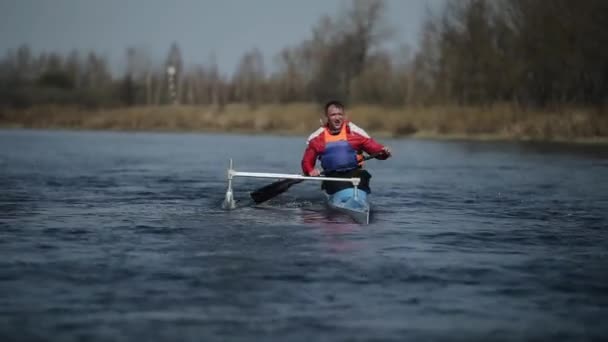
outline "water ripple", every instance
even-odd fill
[[[242,170],[296,172],[304,138],[238,136],[4,131],[0,133],[0,313],[0,337],[4,340],[149,340],[296,341],[511,340],[601,340],[608,332],[599,318],[608,315],[608,210],[608,175],[603,171],[608,153],[588,153],[573,146],[563,153],[530,145],[390,140],[396,156],[385,162],[371,161],[373,213],[371,225],[363,226],[328,210],[316,184],[301,184],[265,204],[253,205],[248,192],[269,183],[261,180],[235,180],[238,209],[229,212],[220,208],[226,186],[225,166],[229,155]],[[272,151],[280,144],[286,153],[280,160]],[[223,146],[218,152],[208,146]]]

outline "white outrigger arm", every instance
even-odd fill
[[[227,171],[228,186],[222,207],[225,209],[234,209],[236,205],[233,192],[233,178],[238,177],[264,178],[283,179],[305,180],[320,181],[327,181],[348,182],[352,183],[355,189],[354,194],[356,199],[358,191],[356,191],[360,183],[360,178],[348,178],[326,177],[321,176],[317,177],[305,176],[298,174],[265,173],[261,172],[241,172],[233,169],[233,160],[230,158],[229,167]]]

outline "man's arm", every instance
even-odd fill
[[[357,144],[359,148],[370,155],[379,155],[375,158],[382,160],[389,158],[391,154],[390,149],[377,142],[367,134],[364,130],[350,122],[350,127]]]
[[[362,143],[362,150],[371,155],[377,155],[375,158],[382,160],[386,160],[390,157],[391,153],[389,148],[377,142],[373,138],[365,138]]]
[[[304,175],[313,176],[319,176],[319,171],[315,167],[316,160],[320,153],[322,149],[321,142],[321,135],[324,131],[324,128],[321,127],[311,134],[308,138],[306,142],[307,146],[304,152],[301,163],[302,170]]]
[[[306,148],[303,155],[301,163],[302,170],[305,176],[306,175],[311,175],[311,171],[312,173],[315,168],[316,159],[318,154],[314,147],[309,143]]]

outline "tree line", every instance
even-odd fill
[[[124,74],[117,76],[111,73],[107,61],[94,52],[83,54],[77,51],[64,55],[46,52],[35,55],[27,45],[8,51],[0,61],[0,106],[21,108],[48,103],[84,106],[88,108],[134,106],[151,106],[175,103],[190,105],[215,105],[222,109],[227,103],[245,103],[253,108],[266,103],[322,102],[335,97],[351,104],[374,104],[387,106],[442,105],[484,106],[499,103],[512,103],[522,107],[603,106],[607,104],[608,82],[608,0],[448,0],[438,12],[427,14],[420,34],[418,47],[389,48],[393,31],[386,19],[387,6],[384,0],[354,0],[337,15],[325,15],[314,25],[308,39],[283,49],[272,61],[272,68],[267,68],[261,52],[256,49],[244,53],[233,75],[221,73],[215,61],[193,65],[184,65],[179,45],[172,44],[163,65],[155,64],[145,50],[131,47],[125,51],[126,67]],[[174,76],[167,73],[169,65],[175,69]]]

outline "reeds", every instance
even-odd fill
[[[398,137],[406,136],[436,138],[498,139],[559,141],[608,141],[608,115],[596,109],[572,108],[553,110],[523,110],[507,104],[481,107],[438,106],[393,108],[360,105],[347,109],[350,119],[374,135]],[[244,104],[230,104],[222,108],[211,106],[175,106],[137,107],[91,111],[75,107],[57,106],[35,107],[23,110],[5,110],[0,112],[0,127],[83,129],[97,130],[178,131],[203,132],[230,132],[304,135],[317,128],[323,115],[320,106],[306,103],[262,105],[254,109]]]

